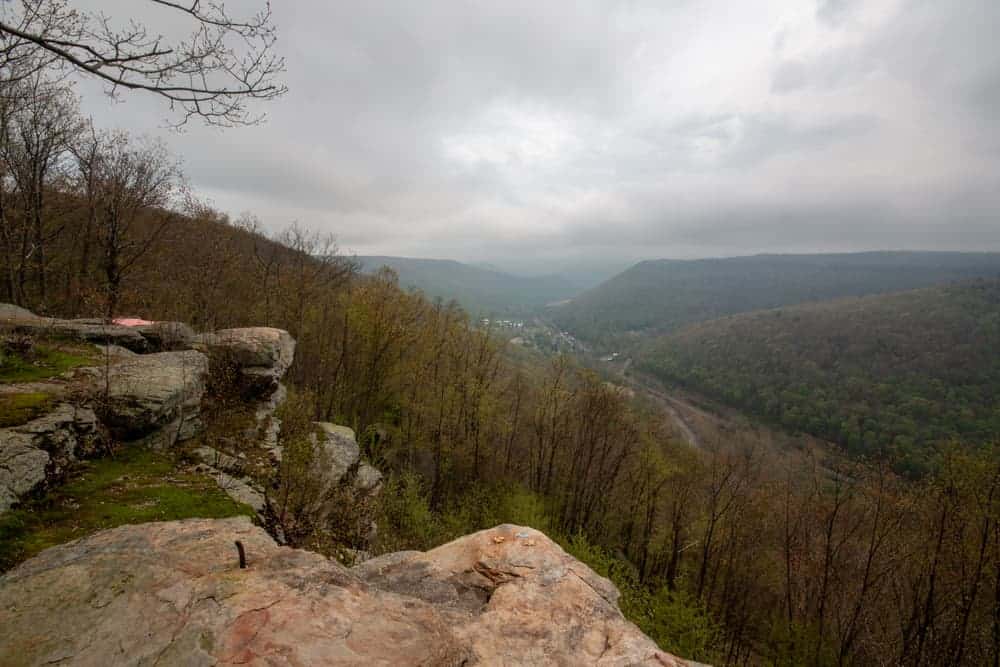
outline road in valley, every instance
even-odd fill
[[[667,392],[661,383],[656,379],[630,370],[633,363],[631,356],[623,361],[609,362],[608,358],[598,359],[586,345],[561,330],[552,323],[539,317],[534,319],[533,325],[546,331],[551,338],[565,345],[577,355],[588,360],[593,365],[599,365],[614,372],[620,384],[643,396],[661,408],[675,426],[682,438],[694,448],[702,448],[703,438],[699,436],[692,418],[697,418],[703,422],[717,427],[723,422],[720,418],[701,409],[687,401]]]
[[[656,381],[651,378],[637,378],[635,374],[629,375],[628,372],[632,362],[631,357],[625,361],[618,375],[623,383],[637,393],[642,394],[661,407],[674,424],[686,442],[693,447],[701,449],[702,442],[689,420],[684,413],[695,413],[714,421],[716,417],[707,413],[685,401],[670,395],[658,388],[650,385]]]

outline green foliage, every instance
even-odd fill
[[[378,522],[379,530],[377,550],[384,553],[408,549],[427,550],[445,541],[445,533],[440,518],[431,511],[429,500],[418,476],[412,473],[405,472],[390,477],[384,485]]]
[[[639,365],[668,381],[676,382],[770,420],[791,431],[806,432],[840,444],[852,455],[890,455],[912,474],[927,470],[927,445],[954,438],[970,443],[986,442],[1000,434],[1000,408],[995,401],[1000,382],[1000,281],[979,281],[971,284],[801,306],[780,311],[764,311],[695,325],[656,341],[642,355]]]
[[[329,554],[342,546],[352,547],[361,546],[362,537],[356,531],[359,524],[367,524],[363,517],[366,508],[355,502],[348,488],[331,487],[326,472],[333,464],[328,452],[321,444],[321,435],[312,420],[313,400],[309,394],[292,391],[276,413],[282,424],[279,443],[282,448],[282,458],[266,485],[270,490],[269,499],[274,518],[290,545],[303,547],[309,546]]]
[[[62,344],[54,343],[47,345],[36,345],[28,354],[17,354],[8,352],[0,355],[0,383],[31,382],[59,375],[74,368],[98,363],[99,356],[93,347],[68,343]]]
[[[67,483],[51,491],[45,498],[31,502],[0,516],[0,570],[5,570],[49,547],[71,541],[98,531],[123,525],[154,521],[165,521],[196,517],[218,518],[242,515],[253,516],[253,509],[232,501],[211,478],[197,473],[177,470],[174,462],[168,455],[136,446],[121,449],[114,457],[80,463]]]
[[[516,484],[475,485],[449,501],[441,512],[432,511],[428,493],[419,476],[411,471],[390,475],[382,492],[377,551],[384,552],[411,549],[426,550],[466,534],[507,523],[528,526],[548,532],[551,522],[544,501],[537,495]]]
[[[717,649],[723,634],[722,629],[714,620],[705,606],[692,595],[679,591],[671,591],[666,588],[661,588],[652,594],[641,588],[636,600],[627,602],[628,617],[638,624],[640,628],[666,650],[679,655],[702,661],[714,661],[718,659]]]
[[[586,564],[597,573],[611,580],[621,593],[619,605],[624,615],[655,641],[664,650],[699,661],[713,661],[717,659],[716,651],[723,633],[703,604],[689,594],[662,588],[654,591],[640,583],[634,567],[587,540],[584,535],[578,534],[568,539],[561,539],[560,543],[569,554]]]
[[[44,414],[51,408],[54,400],[51,395],[40,392],[21,392],[19,393],[8,393],[0,394],[0,427],[9,427],[23,424]]]
[[[770,633],[764,640],[761,652],[769,656],[771,664],[783,667],[795,667],[806,664],[825,665],[838,665],[836,651],[829,641],[821,640],[816,628],[809,625],[797,622],[789,624],[786,619],[778,618],[768,625]],[[820,650],[817,656],[817,644]]]

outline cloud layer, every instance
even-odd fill
[[[336,235],[343,248],[365,254],[395,254],[492,262],[527,272],[577,264],[625,263],[642,258],[708,256],[759,252],[903,248],[1000,250],[1000,130],[995,120],[1000,102],[1000,50],[993,34],[1000,21],[1000,3],[990,0],[766,0],[761,2],[625,0],[598,2],[391,2],[341,3],[303,0],[275,5],[291,93],[268,109],[271,121],[263,127],[221,132],[199,128],[168,137],[196,187],[232,214],[252,210],[275,228],[292,220]],[[166,112],[154,100],[133,98],[111,106],[98,95],[88,94],[87,107],[102,123],[155,132]],[[135,2],[101,2],[108,13],[134,11]]]

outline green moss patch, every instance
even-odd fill
[[[0,516],[0,571],[6,570],[49,547],[71,541],[102,530],[128,524],[194,518],[220,518],[241,515],[254,516],[251,508],[233,501],[206,475],[178,469],[170,456],[134,445],[119,452],[114,457],[80,463],[68,483],[55,489],[44,498]]]
[[[54,403],[53,396],[40,392],[24,392],[16,393],[0,394],[0,427],[6,427],[17,426],[28,422],[50,411]]]
[[[7,352],[0,354],[0,383],[31,382],[56,376],[74,368],[96,364],[99,360],[99,352],[92,346],[68,343],[46,344],[35,345],[30,356]]]

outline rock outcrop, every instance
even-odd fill
[[[227,362],[235,365],[249,389],[255,389],[260,393],[270,394],[293,362],[295,347],[295,341],[287,331],[269,327],[249,327],[251,328],[226,329],[195,336],[191,346],[206,353],[211,357],[223,359]]]
[[[46,551],[0,578],[0,664],[13,666],[45,664],[103,665],[206,665],[229,664],[284,665],[647,665],[682,667],[688,663],[663,652],[620,614],[615,587],[564,552],[542,534],[529,528],[503,526],[471,535],[425,553],[411,552],[384,556],[350,570],[313,553],[282,547],[244,518],[144,524],[110,530]],[[235,543],[239,539],[249,559],[247,569],[239,568]]]
[[[169,351],[190,349],[196,337],[194,330],[186,324],[178,322],[163,321],[140,324],[132,327],[145,338],[150,349],[154,351]]]
[[[135,352],[146,352],[149,348],[149,342],[137,329],[120,325],[103,323],[99,320],[89,319],[61,320],[63,319],[40,317],[21,308],[4,303],[0,311],[0,319],[3,325],[10,330],[42,337],[57,335],[97,344],[111,344],[126,348]]]
[[[331,483],[338,481],[352,468],[358,464],[360,457],[360,450],[354,430],[347,427],[325,422],[317,422],[319,433],[313,435],[324,452],[327,464],[324,472]]]
[[[106,424],[123,440],[134,440],[158,431],[163,436],[155,440],[158,445],[169,446],[193,436],[200,428],[199,413],[209,371],[208,358],[202,353],[191,350],[138,355],[123,358],[106,370],[96,369],[94,374]]]
[[[140,441],[151,447],[167,448],[198,435],[202,428],[202,404],[213,362],[224,361],[226,370],[233,372],[238,390],[249,400],[258,402],[256,432],[248,434],[280,458],[277,441],[280,424],[273,414],[286,395],[279,381],[293,362],[295,342],[286,331],[263,327],[225,330],[197,335],[185,323],[121,320],[109,325],[98,320],[64,320],[42,317],[16,306],[0,303],[0,330],[10,334],[29,334],[39,340],[53,337],[95,343],[100,351],[100,360],[94,367],[79,368],[66,375],[23,386],[4,385],[4,391],[37,392],[54,397],[56,407],[50,414],[18,427],[0,429],[0,514],[26,495],[59,481],[66,466],[83,450],[75,443],[86,440],[89,447],[99,431],[122,443]],[[250,480],[227,469],[216,470],[220,484],[236,498],[259,510],[262,506],[263,491]]]
[[[96,416],[91,409],[78,407],[65,403],[59,405],[48,414],[19,426],[0,429],[0,513],[7,510],[22,497],[62,478],[67,465],[83,453],[89,453],[98,437],[98,424]]]

